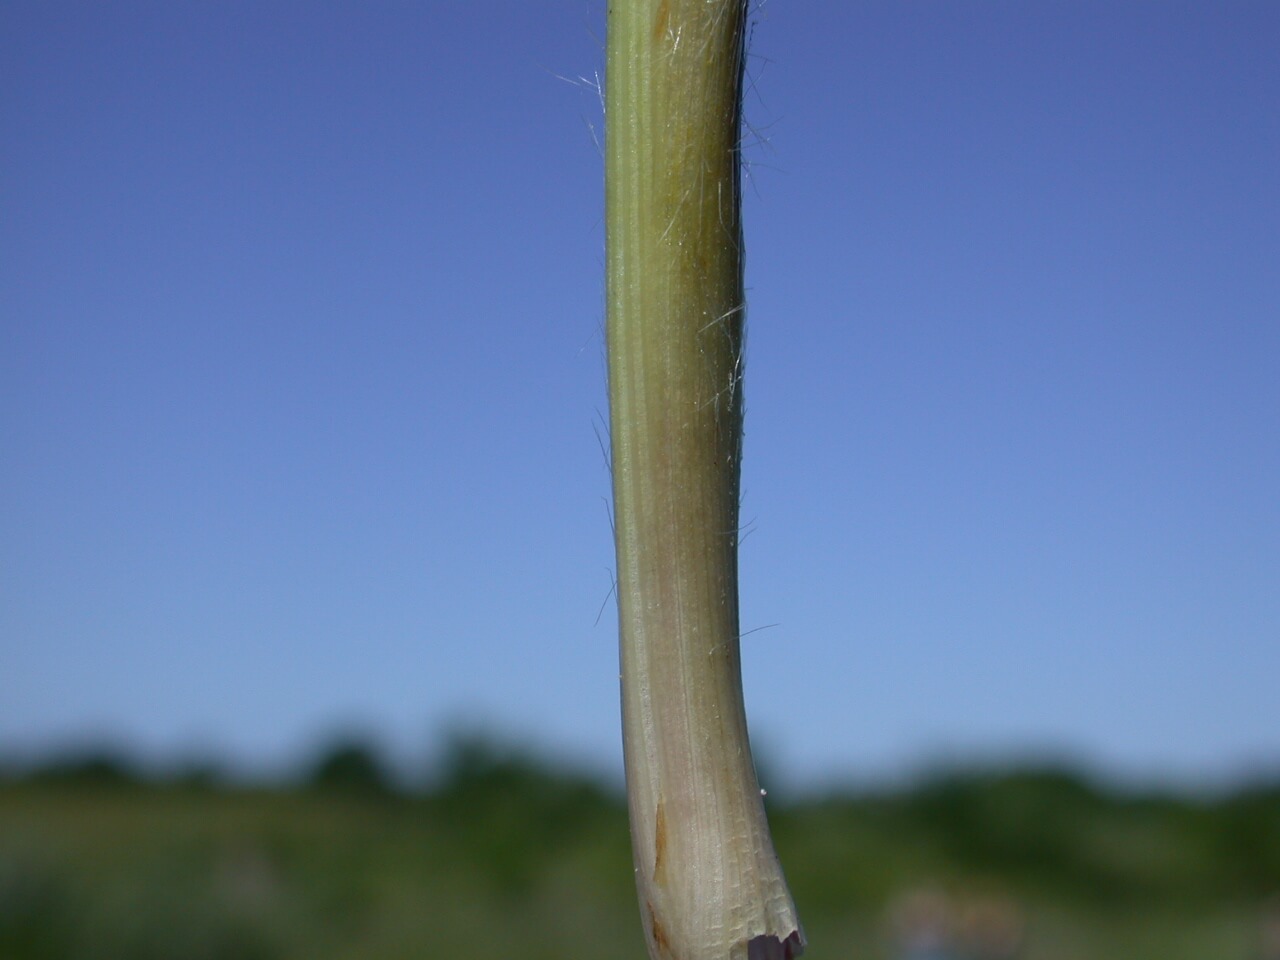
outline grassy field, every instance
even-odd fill
[[[479,751],[427,792],[394,792],[350,755],[301,786],[268,790],[135,782],[121,775],[12,776],[0,786],[0,957],[4,960],[341,960],[424,957],[643,960],[624,811],[620,799],[592,782],[507,755]],[[1280,888],[1280,788],[1257,788],[1211,802],[1107,794],[1066,773],[943,776],[900,792],[812,799],[772,810],[776,839],[809,935],[809,957],[890,960],[909,956],[907,940],[949,937],[954,960],[1255,960],[1264,956],[1259,934],[1268,897]]]

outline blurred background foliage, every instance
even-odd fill
[[[609,785],[543,758],[475,736],[456,737],[423,783],[407,786],[371,743],[351,737],[332,744],[292,782],[253,785],[227,778],[207,764],[160,776],[108,753],[0,766],[0,958],[6,960],[352,960],[356,958],[643,958],[634,896],[624,799]],[[1277,960],[1280,943],[1280,778],[1210,795],[1124,791],[1065,768],[1026,768],[939,771],[902,786],[768,799],[776,840],[810,937],[809,957],[890,960]]]

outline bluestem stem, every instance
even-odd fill
[[[741,682],[737,582],[738,516],[742,430],[743,280],[739,142],[746,10],[741,0],[614,0],[609,4],[606,79],[606,189],[607,321],[625,755],[635,868],[645,935],[652,960],[789,960],[802,952],[804,940],[770,835],[749,746]]]

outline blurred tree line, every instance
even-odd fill
[[[594,779],[485,739],[465,736],[454,739],[428,783],[406,787],[372,745],[351,738],[331,745],[294,783],[250,786],[230,782],[206,765],[159,778],[121,757],[99,754],[22,767],[0,764],[0,957],[4,960],[260,960],[450,956],[477,958],[642,958],[623,797]],[[1280,945],[1268,941],[1280,918],[1280,778],[1210,797],[1112,789],[1070,770],[1048,768],[941,772],[899,789],[835,793],[769,805],[776,840],[811,941],[809,956],[905,960],[924,942],[936,957],[960,960],[1146,960],[1277,960]],[[998,936],[962,933],[994,918],[1002,925]]]

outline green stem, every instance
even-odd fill
[[[804,941],[770,837],[749,747],[739,665],[737,574],[738,515],[742,420],[743,291],[739,147],[745,7],[741,0],[614,0],[609,5],[606,81],[607,322],[626,769],[637,882],[650,956],[656,960],[784,960],[800,955]]]

